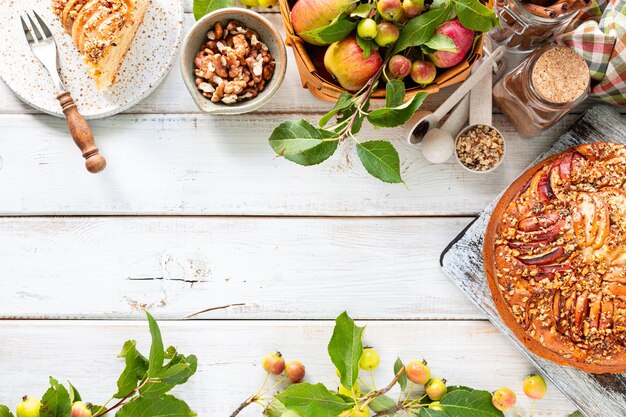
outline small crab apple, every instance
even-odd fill
[[[260,6],[264,8],[271,8],[277,5],[278,4],[278,0],[258,0]]]
[[[425,361],[413,361],[408,363],[405,367],[407,378],[412,382],[419,385],[425,385],[430,379],[431,374],[430,370]]]
[[[360,405],[356,405],[355,407],[340,414],[338,417],[369,417],[370,415],[370,410],[368,406],[363,407]]]
[[[17,417],[39,417],[40,413],[41,403],[37,398],[29,396],[24,396],[21,403],[16,407],[16,413]]]
[[[361,395],[361,389],[358,383],[354,383],[352,390],[349,389],[340,384],[338,391],[339,394],[351,397],[355,396],[358,397]]]
[[[526,396],[530,398],[535,400],[539,400],[543,398],[546,394],[547,390],[547,386],[545,380],[539,375],[528,375],[524,380],[523,385],[523,389]]]
[[[447,388],[444,380],[437,378],[432,378],[426,383],[425,387],[425,391],[429,398],[434,401],[438,401],[445,396],[447,392]]]
[[[395,43],[400,35],[400,31],[398,27],[394,24],[389,22],[382,22],[377,25],[377,34],[374,39],[375,43],[382,47],[386,47],[391,45]]]
[[[401,0],[378,0],[377,9],[381,17],[385,20],[394,22],[399,20],[402,15],[402,5]]]
[[[298,383],[304,378],[305,374],[305,368],[303,364],[299,361],[295,360],[290,360],[292,361],[287,362],[285,366],[285,373],[289,380],[294,383]]]
[[[435,79],[437,72],[435,65],[429,61],[418,60],[413,62],[410,75],[414,82],[421,85],[427,85],[432,83]]]
[[[507,388],[500,388],[493,394],[492,399],[492,403],[494,407],[501,411],[507,411],[511,409],[516,403],[516,395],[511,389]]]
[[[263,369],[269,373],[275,375],[280,375],[284,371],[285,367],[285,361],[280,352],[276,352],[274,353],[268,353],[263,359]]]
[[[72,404],[71,411],[71,417],[92,417],[92,411],[90,410],[90,406],[84,402],[80,401],[77,401]]]
[[[371,348],[364,348],[363,352],[359,361],[359,365],[361,369],[366,370],[371,370],[375,369],[379,366],[380,362],[380,357],[378,353],[375,349]]]
[[[404,18],[410,19],[422,13],[425,7],[424,0],[403,0],[402,4],[403,14]]]
[[[412,64],[410,60],[404,56],[400,55],[395,55],[390,58],[388,65],[388,74],[393,78],[397,79],[401,79],[409,75],[411,71]]]
[[[370,18],[366,18],[361,20],[358,24],[357,29],[357,34],[362,38],[368,40],[375,38],[378,32],[377,24],[374,20]]]

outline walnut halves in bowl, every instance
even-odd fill
[[[284,78],[286,67],[286,49],[281,36],[271,22],[254,11],[238,8],[225,8],[209,13],[198,21],[191,30],[184,41],[181,57],[181,69],[186,86],[195,102],[202,111],[213,114],[239,114],[252,111],[269,101],[278,90]]]

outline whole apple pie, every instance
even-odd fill
[[[70,35],[76,47],[83,57],[88,70],[96,85],[99,90],[105,90],[115,82],[116,75],[133,41],[151,0],[52,0],[52,6],[66,31]]]
[[[520,177],[503,196],[493,214],[485,237],[484,258],[490,289],[501,317],[529,349],[542,357],[594,373],[618,373],[626,369],[626,147],[618,144],[599,142],[572,148],[539,164]]]

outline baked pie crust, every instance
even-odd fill
[[[94,80],[99,90],[107,90],[115,81],[116,75],[133,41],[151,0],[52,0],[52,6],[67,33],[71,35],[76,47],[83,57],[89,73]]]
[[[622,373],[626,367],[626,147],[618,144],[599,142],[571,148],[542,162],[525,173],[506,191],[494,210],[486,232],[483,252],[489,287],[497,308],[504,322],[533,353],[560,364],[572,366],[592,373]]]

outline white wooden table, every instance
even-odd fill
[[[124,340],[136,337],[147,351],[147,328],[141,310],[147,308],[161,321],[165,341],[200,357],[199,372],[180,393],[201,416],[226,416],[261,383],[263,373],[258,363],[265,352],[279,348],[287,357],[302,359],[311,378],[336,386],[336,377],[325,350],[335,316],[344,310],[368,324],[366,343],[378,347],[383,357],[380,381],[391,379],[392,362],[399,353],[405,360],[427,357],[434,373],[452,382],[492,390],[506,385],[518,391],[522,411],[530,408],[521,391],[521,379],[533,370],[527,361],[498,333],[440,271],[437,258],[448,242],[578,116],[573,114],[543,136],[522,141],[500,113],[495,114],[494,123],[508,138],[508,155],[502,167],[488,177],[469,174],[454,164],[428,165],[417,150],[404,143],[401,130],[363,131],[362,137],[392,139],[401,153],[403,175],[410,189],[381,183],[366,174],[351,147],[343,148],[325,164],[307,169],[275,157],[266,140],[279,121],[303,116],[315,120],[330,107],[301,88],[290,50],[290,65],[282,89],[270,104],[252,115],[216,118],[199,114],[182,83],[177,64],[159,90],[128,113],[92,123],[98,144],[110,165],[101,175],[88,175],[62,121],[39,114],[23,104],[0,83],[0,294],[0,402],[14,407],[23,393],[42,394],[49,374],[77,385],[87,399],[97,402],[109,398],[123,364],[115,357]],[[537,416],[565,416],[575,409],[553,386],[538,408]],[[236,303],[244,305],[212,311],[187,321],[186,316],[203,309]],[[426,107],[433,109],[447,96],[445,92],[427,100]],[[191,0],[187,0],[186,27],[192,26]],[[279,15],[270,12],[266,16],[282,28]],[[259,415],[259,411],[250,409],[245,416]]]

